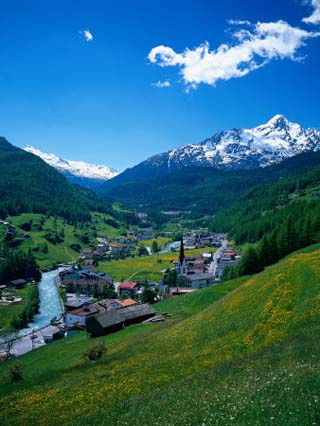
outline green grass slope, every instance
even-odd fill
[[[172,319],[160,324],[132,326],[119,333],[95,340],[108,343],[108,353],[100,360],[90,363],[81,359],[81,353],[91,342],[82,335],[50,345],[20,359],[25,371],[25,380],[11,385],[3,378],[10,363],[1,367],[0,372],[2,376],[0,422],[4,425],[28,424],[39,425],[124,425],[137,426],[162,425],[166,426],[195,425],[318,425],[320,421],[320,337],[320,245],[289,257],[253,277],[240,279],[176,299],[157,304],[157,311],[172,312]]]
[[[97,244],[96,235],[106,235],[111,238],[118,237],[124,232],[129,229],[129,225],[107,214],[95,212],[90,212],[90,221],[73,225],[68,224],[63,218],[48,216],[42,214],[26,213],[16,216],[12,216],[6,217],[10,224],[16,227],[19,234],[17,238],[21,237],[26,232],[32,239],[23,240],[19,246],[20,249],[25,250],[31,249],[40,267],[43,271],[53,269],[58,263],[71,262],[77,260],[81,254],[73,249],[76,244],[82,248],[93,247]],[[46,233],[53,233],[63,234],[62,242],[57,243],[52,243],[46,239]],[[3,241],[6,228],[0,224],[0,243]],[[23,225],[29,222],[32,224],[29,231],[23,231]],[[106,223],[109,218],[116,225],[116,228]],[[82,239],[84,235],[88,237],[88,242],[84,243]],[[38,228],[41,223],[41,229]]]
[[[168,252],[166,253],[156,254],[145,256],[102,262],[99,263],[99,270],[111,275],[115,281],[138,280],[160,281],[163,276],[162,270],[172,268],[172,261],[178,261],[178,252]],[[216,249],[209,247],[205,247],[200,249],[194,249],[186,250],[186,256],[200,256],[202,252],[208,250],[212,252],[216,252]]]

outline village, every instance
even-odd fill
[[[90,337],[105,335],[119,330],[128,325],[141,322],[159,322],[168,320],[165,312],[157,316],[153,305],[161,300],[184,295],[220,283],[225,267],[234,267],[240,259],[240,255],[228,241],[226,235],[201,230],[185,231],[181,240],[167,243],[161,247],[154,243],[150,247],[141,243],[157,240],[152,228],[142,230],[133,228],[124,236],[107,238],[104,234],[97,235],[95,245],[81,249],[78,260],[65,264],[60,264],[55,272],[54,284],[57,289],[61,306],[61,314],[53,317],[34,334],[33,330],[29,340],[22,337],[23,346],[20,350],[18,343],[11,353],[17,355],[69,335],[83,331]],[[156,280],[136,279],[114,279],[113,275],[100,270],[100,265],[109,264],[110,258],[117,263],[132,258],[146,259],[162,254],[171,253],[170,264],[163,269],[161,258],[157,259],[161,279]],[[7,307],[18,305],[23,302],[23,290],[32,280],[30,276],[0,284],[0,306]],[[20,233],[10,222],[5,222],[6,238],[13,238]],[[40,310],[47,309],[40,299]],[[23,238],[29,238],[28,234],[24,233]]]
[[[85,269],[81,269],[73,265],[60,266],[57,278],[58,285],[66,290],[65,313],[63,319],[63,325],[66,330],[85,330],[93,337],[110,333],[132,323],[146,321],[165,321],[165,316],[151,318],[156,315],[151,305],[160,300],[179,296],[217,284],[220,280],[223,271],[226,266],[235,266],[241,257],[234,249],[222,236],[212,235],[206,235],[206,245],[211,244],[219,249],[213,253],[207,250],[202,252],[201,256],[187,256],[187,247],[192,248],[197,241],[191,240],[192,234],[187,237],[180,240],[178,260],[172,261],[172,268],[164,272],[165,275],[173,272],[173,281],[169,282],[164,278],[159,282],[132,281],[114,282],[111,276],[97,270],[87,257],[87,264]]]

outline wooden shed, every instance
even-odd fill
[[[87,319],[86,326],[86,330],[92,337],[96,337],[108,334],[122,329],[124,326],[132,324],[141,322],[155,315],[155,311],[150,305],[146,304],[142,304],[140,305],[130,306],[125,308],[102,312],[91,317]]]

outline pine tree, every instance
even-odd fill
[[[241,259],[241,260],[238,265],[238,272],[240,276],[243,275],[248,275],[256,273],[261,271],[263,268],[259,260],[259,258],[256,250],[254,246],[253,245],[249,245],[245,250]]]

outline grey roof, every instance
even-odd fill
[[[214,277],[212,273],[198,273],[200,274],[196,274],[184,275],[184,277],[188,280],[192,281],[199,280],[204,280],[213,279]]]
[[[116,324],[122,323],[129,320],[148,315],[151,316],[155,314],[155,310],[151,306],[147,304],[142,304],[140,305],[135,305],[120,309],[102,312],[94,316],[94,319],[104,328],[106,328]]]
[[[90,303],[93,301],[93,297],[71,297],[73,298],[68,298],[66,303],[65,304],[66,307],[71,307],[78,308],[82,306],[86,303]]]
[[[15,279],[17,280],[13,280],[12,279],[11,284],[16,285],[25,284],[28,282],[24,279]]]

